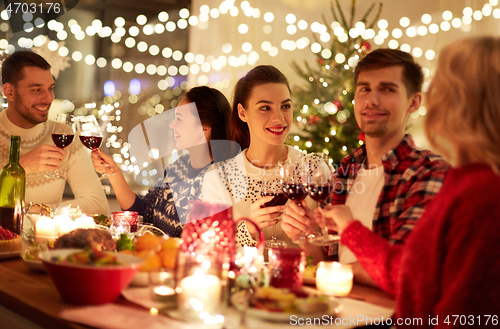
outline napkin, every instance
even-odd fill
[[[60,318],[71,321],[76,322],[98,328],[109,329],[135,329],[139,328],[158,329],[194,329],[199,328],[199,325],[179,321],[160,315],[153,316],[148,310],[139,309],[115,304],[105,304],[101,305],[81,307],[68,310],[64,310],[59,314]]]

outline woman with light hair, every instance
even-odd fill
[[[404,246],[389,245],[386,241],[378,237],[353,218],[348,206],[332,206],[322,210],[331,229],[337,229],[341,235],[341,242],[350,248],[373,279],[386,291],[396,296],[398,324],[403,324],[405,319],[422,319],[419,327],[453,327],[466,324],[474,326],[494,326],[498,324],[498,312],[500,308],[500,296],[498,289],[500,278],[500,250],[498,243],[500,226],[500,37],[480,37],[458,41],[444,48],[439,57],[438,67],[427,94],[427,113],[425,119],[426,133],[432,145],[454,160],[455,168],[450,170],[440,191],[430,203]],[[442,146],[442,137],[452,146],[450,151]]]

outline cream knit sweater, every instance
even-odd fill
[[[78,207],[88,214],[108,214],[109,210],[107,200],[92,164],[90,155],[77,138],[66,149],[67,155],[58,170],[59,174],[66,177],[74,195],[74,199],[62,202],[62,198],[65,186],[66,180],[58,178],[48,178],[44,176],[45,172],[27,174],[25,198],[26,205],[30,202],[47,205],[53,209],[59,206],[67,206]],[[0,113],[0,168],[8,164],[10,148],[10,136],[15,135],[21,136],[21,157],[38,146],[43,144],[54,145],[51,136],[53,121],[47,121],[27,130],[14,125],[8,118],[5,110]]]

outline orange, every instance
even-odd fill
[[[175,269],[176,259],[177,248],[168,248],[161,251],[159,256],[164,267],[165,267],[169,269]]]
[[[146,250],[150,250],[157,247],[159,248],[160,238],[155,235],[151,233],[147,232],[146,233],[136,238],[135,243],[135,248],[137,252],[143,251]]]
[[[161,267],[161,261],[160,257],[156,254],[145,250],[138,252],[137,256],[138,256],[143,259],[144,259],[144,262],[140,269],[140,271],[146,271],[146,272],[159,270]]]
[[[179,247],[180,243],[180,239],[178,238],[168,238],[167,240],[162,243],[162,249],[167,249],[172,248],[176,249]]]

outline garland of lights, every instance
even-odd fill
[[[135,38],[141,34],[148,35],[170,32],[207,22],[228,13],[233,17],[239,16],[239,10],[234,4],[234,0],[222,1],[219,7],[210,9],[207,5],[201,5],[199,16],[190,15],[189,9],[184,8],[179,11],[180,18],[177,22],[169,21],[169,14],[161,11],[158,16],[160,23],[148,25],[146,16],[138,15],[136,19],[138,25],[128,28],[129,37],[123,42],[127,48],[137,47],[140,52],[148,51],[152,57],[161,55],[165,58],[171,58],[175,61],[185,60],[189,65],[172,65],[168,66],[140,63],[124,62],[119,58],[112,59],[109,64],[115,69],[122,69],[127,73],[147,74],[167,77],[158,81],[158,89],[165,91],[175,83],[173,76],[179,74],[186,77],[189,73],[197,75],[201,72],[219,71],[228,65],[235,67],[253,65],[259,60],[261,55],[250,42],[244,42],[241,47],[243,52],[240,56],[205,56],[201,54],[186,53],[166,47],[161,50],[157,45],[149,45],[143,41],[136,42]],[[463,8],[463,18],[453,17],[452,11],[443,11],[441,23],[432,23],[432,15],[426,14],[421,16],[422,26],[410,26],[410,20],[403,16],[399,21],[400,27],[395,28],[389,33],[389,23],[384,19],[379,20],[377,26],[380,30],[376,33],[373,29],[366,29],[363,23],[359,22],[349,31],[345,31],[338,22],[332,22],[330,31],[326,25],[315,22],[310,24],[304,20],[297,21],[296,15],[288,14],[285,19],[288,25],[285,31],[292,36],[299,30],[305,31],[309,26],[312,32],[318,34],[321,42],[329,42],[333,34],[341,43],[361,35],[364,40],[371,40],[380,47],[392,34],[392,38],[386,43],[389,48],[411,52],[416,59],[423,55],[431,62],[437,55],[431,48],[424,52],[420,47],[412,47],[405,43],[400,45],[398,41],[403,35],[403,27],[407,36],[411,38],[439,32],[470,25],[473,20],[479,21],[484,17],[500,18],[500,8],[492,8],[498,5],[498,0],[489,0],[482,9],[473,11],[470,7]],[[112,156],[117,163],[123,163],[122,169],[139,174],[140,169],[128,152],[130,145],[117,138],[116,134],[122,131],[122,126],[113,126],[112,121],[120,122],[121,107],[126,104],[121,98],[121,94],[118,90],[113,97],[106,97],[98,110],[95,103],[86,104],[75,112],[85,110],[95,111],[103,121],[108,121],[106,129],[111,135],[106,142],[106,146],[122,150]],[[68,26],[75,39],[82,40],[87,36],[92,37],[110,38],[112,42],[119,43],[127,33],[124,27],[125,21],[121,16],[114,20],[115,30],[108,26],[102,26],[102,22],[96,18],[84,31],[73,18],[68,21]],[[356,57],[347,59],[343,54],[333,54],[319,43],[315,42],[310,45],[312,53],[320,53],[325,60],[333,57],[338,64],[345,63],[346,71],[357,64]],[[138,112],[152,116],[165,110],[159,102],[172,98],[165,94],[155,94],[147,100],[147,104],[152,104],[150,108],[139,107]],[[92,55],[85,56],[79,51],[73,51],[70,57],[76,62],[84,60],[87,65],[96,65],[100,68],[105,68],[109,62],[103,57],[96,58]],[[281,49],[292,51],[309,47],[310,41],[306,36],[295,40],[282,40]],[[18,39],[18,45],[23,48],[40,47],[48,41],[42,34],[32,39],[23,37]],[[47,23],[49,29],[57,32],[57,38],[61,41],[66,40],[69,34],[62,23],[52,20]],[[29,34],[46,23],[39,17],[32,23],[33,17],[26,15],[24,29]],[[251,7],[248,1],[243,1],[240,6],[245,16],[257,19],[261,16],[260,9]],[[47,46],[52,51],[57,51],[61,57],[69,56],[69,49],[56,41],[49,41]],[[273,58],[278,55],[278,48],[265,40],[261,45],[261,49]],[[0,48],[9,53],[14,51],[15,47],[6,40],[0,39]],[[227,42],[220,48],[225,55],[233,52],[233,46]],[[275,14],[268,12],[263,15],[264,22],[270,23],[274,21]],[[208,77],[203,74],[198,77],[197,84],[204,85],[208,83]],[[142,95],[130,95],[127,103],[136,104]],[[238,32],[243,35],[249,31],[247,24],[239,24]],[[216,87],[223,88],[229,86],[229,81],[225,79],[216,83]],[[0,25],[0,31],[7,32],[10,26],[3,21]],[[426,113],[425,107],[411,115],[415,118]],[[263,29],[265,34],[269,34],[273,31],[271,25],[265,25]],[[72,110],[74,106],[70,101],[64,101],[62,106]],[[3,10],[0,16],[5,21],[9,19],[7,12]],[[155,169],[148,172],[142,171],[143,176],[157,174]],[[424,67],[424,75],[430,77],[431,71]],[[181,89],[187,90],[190,86],[185,82]],[[149,164],[143,163],[144,168]]]
[[[250,55],[230,56],[228,60],[224,55],[218,57],[208,56],[206,61],[202,54],[195,55],[189,52],[185,54],[178,50],[174,51],[167,46],[160,52],[166,58],[171,58],[177,61],[184,59],[190,66],[184,65],[178,66],[172,65],[168,68],[162,65],[157,67],[153,64],[135,63],[127,62],[123,63],[119,58],[114,58],[111,62],[111,66],[115,69],[121,69],[130,74],[134,69],[137,74],[147,73],[151,75],[157,74],[164,77],[167,73],[171,76],[193,74],[197,75],[200,71],[207,73],[213,70],[218,71],[228,64],[235,67],[246,65],[254,65],[260,57],[259,53],[252,51],[253,47],[248,41],[242,44],[242,50]],[[432,23],[432,17],[428,14],[424,14],[421,19],[423,24],[417,28],[410,26],[410,20],[405,17],[400,19],[400,26],[406,29],[407,37],[425,36],[428,32],[434,34],[464,25],[470,25],[473,19],[478,21],[485,17],[492,15],[495,19],[500,19],[500,8],[492,9],[498,4],[498,0],[490,0],[482,9],[474,11],[469,7],[463,8],[463,18],[453,18],[451,11],[445,11],[442,16],[443,20],[440,24]],[[142,33],[149,35],[175,31],[176,26],[181,29],[187,28],[188,24],[195,26],[202,22],[207,22],[211,16],[214,20],[222,14],[230,13],[233,18],[239,14],[238,8],[234,6],[234,1],[222,1],[220,7],[211,9],[206,5],[200,6],[200,16],[190,16],[189,10],[184,8],[179,11],[180,19],[176,23],[168,21],[169,15],[165,12],[158,13],[158,19],[165,24],[147,24],[147,17],[139,14],[136,19],[138,25],[143,26]],[[101,38],[110,37],[112,42],[117,43],[126,35],[125,20],[121,17],[117,17],[114,22],[116,27],[114,31],[108,26],[102,26],[102,22],[97,19],[83,31],[75,19],[68,20],[68,26],[77,40],[83,40],[86,33],[89,37],[98,34]],[[360,22],[351,31],[345,32],[338,22],[333,22],[331,28],[334,34],[342,43],[348,39],[347,32],[352,38],[360,35],[366,40],[373,39],[375,44],[382,45],[389,36],[387,21],[383,19],[378,22],[379,32],[375,36],[375,31],[371,29],[364,30],[364,25]],[[285,17],[288,24],[287,31],[291,35],[296,33],[297,29],[304,30],[310,25],[312,32],[319,34],[321,42],[328,42],[331,36],[326,26],[315,22],[309,25],[306,21],[300,19],[295,27],[296,17],[292,13]],[[402,38],[403,32],[400,28],[394,28],[391,33],[394,39],[388,40],[388,47],[395,49],[399,47],[402,51],[412,52],[413,56],[420,58],[423,53],[422,48],[416,47],[412,50],[410,45],[406,44],[399,45],[397,39]],[[281,47],[286,50],[303,49],[309,45],[309,40],[306,36],[295,41],[291,40],[282,40]],[[44,36],[37,36],[32,40],[28,38],[19,38],[18,45],[27,49],[33,46],[40,46],[45,43]],[[68,35],[62,23],[52,20],[47,23],[49,29],[56,31],[58,39],[62,41],[66,39]],[[249,1],[243,1],[240,6],[247,17],[260,18],[260,9],[250,7]],[[134,37],[139,35],[141,31],[138,26],[129,27],[129,36],[125,41],[125,46],[132,49],[136,44]],[[157,45],[148,46],[146,42],[141,41],[137,43],[137,48],[141,53],[149,49],[151,56],[159,56],[160,50]],[[87,55],[84,63],[104,68],[107,64],[106,58],[101,57],[97,59],[92,55]],[[327,59],[334,55],[327,49],[323,49],[319,43],[312,43],[311,50],[315,53],[322,52],[322,56]],[[37,18],[33,24],[28,20],[25,25],[25,32],[32,32],[35,27],[40,28],[44,26],[42,18]],[[278,49],[265,41],[260,47],[274,58],[278,53]],[[54,51],[58,50],[62,57],[69,54],[69,50],[65,47],[58,48],[57,42],[53,41],[48,48]],[[4,38],[0,43],[0,48],[10,52],[14,50],[14,46],[9,44]],[[78,61],[84,59],[80,51],[74,51],[71,56],[73,60]],[[239,24],[238,31],[242,34],[246,34],[249,30],[247,24]],[[264,14],[264,20],[270,24],[274,19],[274,14],[269,12]],[[430,49],[425,52],[425,57],[429,60],[435,59],[435,52]],[[233,50],[231,44],[224,44],[221,49],[225,53],[229,53]],[[6,11],[2,11],[1,16],[4,20],[9,19]],[[33,19],[27,16],[26,20]]]

